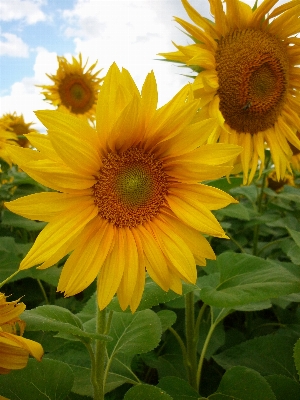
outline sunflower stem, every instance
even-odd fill
[[[186,355],[187,359],[186,363],[188,371],[188,379],[191,386],[197,390],[198,390],[196,377],[197,365],[197,338],[195,334],[194,297],[194,293],[190,292],[185,295],[185,319],[186,341]]]
[[[93,385],[94,391],[94,400],[104,400],[104,373],[105,369],[106,349],[106,342],[100,339],[96,339],[95,344],[95,353],[94,351],[95,356],[94,363],[92,362],[91,380]],[[97,306],[96,329],[97,334],[104,334],[106,331],[106,309],[102,310],[99,309],[98,304]]]
[[[0,288],[10,281],[14,276],[18,274],[20,270],[18,270],[16,271],[3,281],[0,283]]]

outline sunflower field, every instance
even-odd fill
[[[0,244],[0,400],[295,400],[300,399],[300,45],[300,0],[292,0],[274,8],[278,0],[266,0],[251,7],[239,0],[210,0],[212,20],[205,18],[185,0],[181,1],[191,22],[174,17],[192,43],[184,46],[176,43],[176,51],[160,53],[161,61],[177,63],[194,82],[185,85],[169,102],[158,108],[158,92],[154,70],[148,73],[141,88],[137,87],[129,71],[113,63],[104,77],[101,70],[94,71],[97,61],[88,68],[81,54],[70,62],[59,56],[57,74],[48,76],[54,84],[41,86],[42,94],[54,109],[35,111],[47,134],[38,132],[16,112],[0,116],[1,206]]]

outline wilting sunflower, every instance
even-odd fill
[[[270,148],[275,166],[277,179],[284,177],[286,170],[290,170],[289,161],[292,154],[289,143],[300,150],[300,142],[295,133],[300,127],[299,109],[300,105],[299,85],[300,79],[300,39],[296,36],[299,32],[300,1],[296,0],[291,1],[278,7],[268,14],[278,0],[265,0],[256,8],[252,10],[248,5],[238,0],[225,0],[226,12],[221,0],[210,0],[211,13],[214,17],[214,23],[201,16],[186,0],[181,0],[189,16],[196,25],[191,24],[179,18],[174,18],[188,33],[196,43],[186,46],[176,46],[178,51],[170,53],[161,53],[165,58],[185,64],[198,73],[194,82],[195,96],[200,98],[202,110],[199,114],[200,120],[209,117],[217,117],[219,121],[219,128],[215,130],[208,140],[209,144],[217,141],[242,145],[244,149],[240,157],[241,166],[244,173],[244,183],[251,183],[260,160],[261,172],[264,164],[264,153],[265,143]]]
[[[42,346],[36,342],[22,337],[24,332],[25,324],[18,316],[24,311],[26,307],[24,303],[19,303],[19,300],[8,302],[4,294],[0,292],[0,374],[6,374],[10,372],[10,370],[15,370],[24,368],[27,364],[29,354],[36,358],[40,362],[44,352]]]
[[[54,85],[39,85],[45,90],[41,93],[54,105],[57,106],[60,111],[69,112],[79,117],[87,118],[91,120],[95,120],[95,115],[97,96],[103,78],[97,77],[101,70],[95,72],[93,71],[97,63],[97,61],[86,70],[87,61],[84,66],[82,63],[82,55],[79,53],[79,60],[72,56],[72,63],[69,63],[65,57],[57,56],[59,65],[56,75],[47,75],[54,83]]]
[[[294,178],[293,175],[286,173],[284,177],[279,180],[278,180],[276,175],[276,171],[275,170],[270,173],[269,173],[267,177],[266,186],[275,191],[275,192],[279,192],[282,191],[285,185],[294,186],[295,186]]]
[[[24,135],[29,134],[27,133],[31,132],[35,130],[31,128],[31,124],[32,126],[34,122],[26,123],[25,122],[23,115],[19,115],[18,116],[16,112],[12,113],[8,113],[3,115],[0,119],[0,128],[6,130],[6,131],[15,133],[17,137],[18,144],[22,147],[27,147],[30,145],[28,140],[27,139]]]
[[[85,289],[98,275],[98,303],[101,310],[109,303],[116,292],[122,309],[130,305],[132,312],[138,307],[143,292],[146,269],[153,280],[165,291],[171,289],[177,293],[182,291],[181,280],[196,283],[196,263],[204,267],[206,258],[214,259],[215,255],[202,233],[223,238],[227,236],[210,210],[219,209],[235,201],[231,196],[217,189],[198,183],[199,181],[218,178],[229,172],[231,167],[226,164],[240,153],[241,149],[237,145],[215,144],[203,145],[209,134],[207,130],[210,120],[196,123],[191,123],[199,106],[199,100],[193,100],[191,86],[185,86],[166,106],[156,109],[158,97],[154,73],[148,74],[140,94],[129,72],[124,69],[120,72],[117,66],[113,63],[106,77],[98,98],[95,130],[87,122],[58,111],[40,111],[36,114],[48,130],[48,135],[29,134],[28,138],[39,151],[11,147],[11,154],[18,160],[21,167],[35,180],[59,192],[37,193],[5,204],[10,210],[31,219],[50,222],[39,235],[30,251],[20,265],[20,269],[26,269],[39,264],[42,270],[51,266],[73,250],[63,268],[58,287],[68,297]]]

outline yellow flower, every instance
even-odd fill
[[[79,53],[79,60],[72,56],[72,63],[69,63],[65,57],[57,57],[58,59],[59,66],[55,75],[47,75],[54,83],[54,85],[41,85],[42,88],[45,89],[42,93],[53,105],[57,106],[60,111],[69,112],[77,116],[90,119],[91,121],[95,119],[95,114],[97,95],[100,88],[100,83],[103,79],[96,76],[102,71],[93,72],[97,62],[96,62],[85,71],[87,61],[84,66],[82,63],[82,57]]]
[[[296,171],[300,171],[300,149],[290,144],[291,149],[292,151],[291,164],[294,170]],[[296,136],[297,134],[298,139],[300,139],[300,134],[297,130]]]
[[[177,293],[182,291],[181,280],[196,283],[196,263],[201,266],[205,265],[205,258],[214,259],[215,255],[202,233],[225,238],[225,233],[210,210],[221,208],[235,201],[231,196],[217,189],[198,183],[199,181],[218,178],[229,172],[231,167],[226,164],[240,153],[241,149],[236,145],[216,144],[203,145],[209,134],[207,130],[210,120],[192,124],[192,120],[199,106],[199,101],[193,99],[190,85],[185,86],[169,103],[156,110],[158,96],[154,74],[148,74],[140,94],[128,71],[124,69],[120,72],[114,63],[109,70],[98,97],[96,117],[96,129],[76,117],[55,111],[38,111],[37,115],[48,130],[48,135],[29,134],[28,138],[39,151],[11,147],[11,153],[19,162],[22,168],[35,180],[59,192],[50,192],[31,195],[5,204],[10,210],[31,219],[49,222],[36,240],[33,246],[21,264],[19,269],[26,269],[38,264],[42,270],[51,266],[73,250],[63,268],[58,287],[68,297],[85,289],[98,275],[98,303],[101,310],[109,303],[116,292],[122,309],[130,305],[132,312],[138,307],[144,289],[145,267],[153,280],[165,291],[171,289]]]
[[[240,0],[225,0],[226,12],[221,0],[210,0],[211,12],[215,19],[214,23],[201,16],[186,0],[182,0],[185,9],[196,26],[178,18],[174,18],[193,38],[196,43],[186,46],[176,46],[178,51],[170,53],[161,53],[165,58],[186,64],[198,73],[194,82],[195,96],[201,98],[199,119],[205,119],[209,116],[218,118],[219,128],[214,131],[208,140],[209,143],[220,141],[221,142],[238,144],[244,148],[239,161],[244,172],[244,183],[251,183],[260,160],[260,173],[264,165],[264,154],[265,142],[270,149],[275,166],[277,179],[283,178],[287,169],[291,171],[289,161],[292,154],[289,143],[300,149],[300,142],[295,133],[300,127],[299,109],[300,105],[299,87],[300,73],[300,39],[296,36],[299,32],[300,5],[298,0],[291,1],[276,8],[267,15],[278,0],[265,0],[254,10]]]
[[[15,370],[24,368],[27,364],[29,354],[36,358],[40,362],[44,353],[42,346],[36,342],[22,337],[24,332],[25,324],[18,316],[24,311],[26,307],[24,303],[19,303],[18,300],[10,302],[6,302],[6,296],[2,293],[0,293],[0,374],[6,374],[10,372],[10,370]]]
[[[27,147],[29,146],[29,142],[25,136],[23,136],[35,130],[31,128],[32,122],[28,123],[25,123],[23,115],[17,115],[15,111],[14,113],[8,113],[3,115],[0,119],[0,128],[1,128],[9,132],[12,132],[16,135],[13,135],[14,139],[16,137],[19,145],[22,147]]]
[[[10,131],[7,131],[0,127],[0,159],[2,159],[11,166],[11,159],[7,152],[7,146],[11,144],[17,144],[17,137],[15,133]]]

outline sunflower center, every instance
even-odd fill
[[[281,41],[273,35],[259,30],[249,29],[232,31],[231,33],[220,39],[216,53],[216,67],[218,75],[219,85],[218,93],[220,100],[220,109],[227,124],[234,130],[240,133],[245,132],[254,134],[272,127],[276,121],[283,107],[288,85],[288,57],[285,47]]]
[[[69,109],[72,113],[79,114],[83,114],[88,111],[93,107],[95,100],[95,96],[93,91],[88,80],[84,76],[76,75],[66,75],[64,79],[61,82],[58,89],[60,96],[62,104]]]
[[[121,154],[110,153],[102,160],[103,165],[98,175],[96,183],[93,188],[95,203],[98,208],[99,215],[118,227],[134,227],[143,223],[149,220],[159,212],[160,208],[165,202],[165,197],[167,193],[168,183],[168,177],[164,171],[162,163],[156,160],[151,154],[143,152],[143,150],[136,148],[131,148]]]

